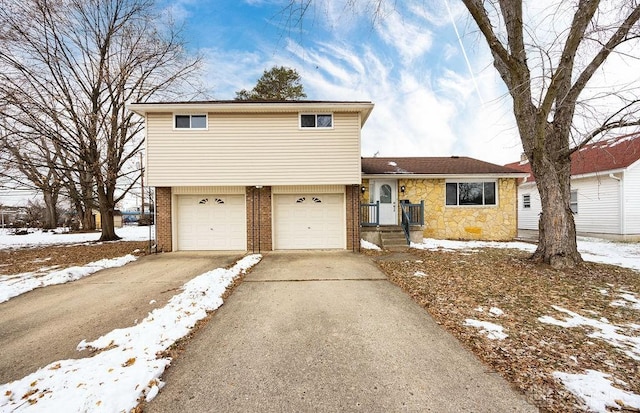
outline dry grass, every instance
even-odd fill
[[[529,400],[544,411],[553,412],[584,411],[584,406],[557,381],[551,376],[554,371],[581,373],[586,369],[599,370],[627,383],[621,388],[640,394],[640,364],[604,341],[587,337],[589,330],[583,327],[564,328],[543,323],[537,319],[546,314],[562,320],[566,315],[553,309],[553,304],[597,320],[604,317],[616,325],[638,324],[640,311],[629,308],[610,306],[620,290],[630,291],[640,296],[640,274],[634,271],[607,265],[586,263],[578,269],[560,271],[527,260],[529,254],[516,250],[482,249],[471,252],[422,251],[412,249],[409,253],[395,254],[370,252],[391,281],[400,286],[428,311],[434,318],[485,362],[490,365],[525,394]],[[503,326],[509,337],[504,340],[491,340],[480,334],[478,329],[464,326],[464,321],[469,318],[492,322]],[[504,315],[497,317],[488,313],[489,307],[497,307],[504,311]],[[631,334],[640,335],[640,330],[626,329],[623,334]],[[600,290],[607,290],[610,294],[604,295]]]
[[[121,257],[128,254],[143,255],[148,247],[148,241],[120,241],[116,242],[96,243],[88,243],[68,245],[49,245],[29,248],[11,249],[0,250],[0,275],[12,275],[27,272],[37,271],[44,267],[66,268],[74,266],[81,266],[100,259]]]

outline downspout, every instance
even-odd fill
[[[619,189],[619,204],[620,216],[619,220],[620,230],[621,235],[626,235],[625,220],[624,196],[624,187],[623,182],[621,177],[619,177],[612,173],[610,173],[608,178],[618,181]]]

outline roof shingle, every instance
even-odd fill
[[[571,155],[571,176],[625,169],[640,159],[640,133],[634,133],[592,143],[585,146]],[[507,163],[506,167],[512,168],[527,173],[531,173],[531,168],[529,163],[525,161],[521,162]],[[532,176],[527,182],[532,182],[536,179]]]
[[[467,157],[451,156],[453,157],[384,157],[362,158],[362,172],[367,175],[390,174],[436,175],[468,175],[491,174],[507,174],[520,173],[521,171]]]

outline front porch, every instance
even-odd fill
[[[380,215],[381,202],[377,201],[374,203],[361,203],[360,212],[361,238],[365,240],[386,249],[404,248],[412,242],[421,242],[423,238],[424,224],[424,200],[417,204],[412,204],[404,200],[399,202],[400,225],[388,224],[381,224]]]

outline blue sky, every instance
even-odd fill
[[[232,99],[238,89],[251,89],[264,70],[278,64],[295,68],[299,73],[309,100],[368,100],[377,105],[362,132],[362,156],[399,156],[470,156],[494,163],[502,164],[519,159],[521,147],[510,109],[510,98],[492,66],[488,51],[459,2],[451,1],[449,14],[445,1],[407,0],[387,3],[396,5],[386,9],[375,19],[370,0],[358,0],[355,7],[346,6],[347,0],[315,0],[299,25],[284,8],[289,0],[224,0],[208,1],[181,0],[164,3],[164,7],[183,28],[189,50],[202,52],[206,59],[205,78],[213,99]],[[452,22],[456,24],[470,62],[470,72]]]

